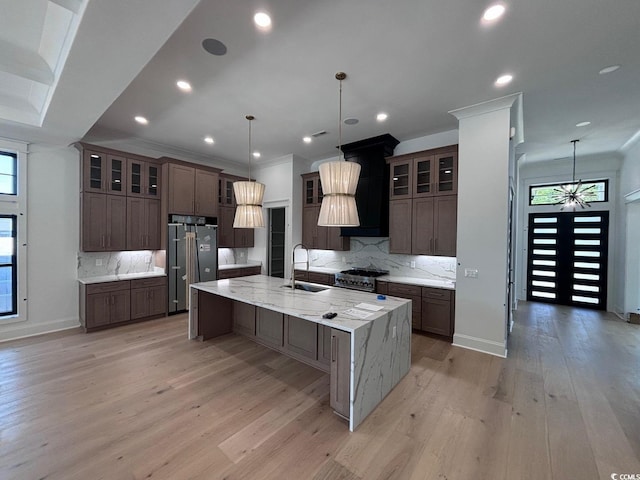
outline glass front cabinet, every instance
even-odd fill
[[[84,192],[101,193],[106,193],[118,195],[126,195],[127,162],[126,158],[119,156],[96,151],[84,150],[83,155],[83,160],[84,166],[83,170],[82,187]]]
[[[410,198],[457,194],[457,146],[430,151],[404,155],[387,159],[390,167],[390,200]]]

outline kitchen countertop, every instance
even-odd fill
[[[238,268],[242,268],[261,267],[261,262],[256,261],[256,262],[249,261],[249,262],[241,264],[231,264],[219,265],[218,268],[220,270],[234,269]]]
[[[305,319],[334,328],[350,332],[357,330],[381,318],[387,318],[386,314],[411,301],[394,297],[384,300],[377,300],[377,294],[363,292],[336,287],[319,286],[327,289],[319,292],[310,292],[285,288],[286,280],[262,275],[251,276],[192,284],[191,287],[199,290]],[[365,319],[359,319],[342,313],[360,303],[365,303],[383,307],[381,311],[373,312],[371,316]],[[325,319],[321,316],[327,312],[335,312],[339,314],[333,319]]]
[[[160,277],[166,277],[166,274],[162,272],[140,272],[138,273],[131,273],[115,275],[108,275],[91,277],[81,278],[78,279],[78,282],[82,284],[91,284],[108,282],[130,280],[149,278]]]

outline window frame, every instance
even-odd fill
[[[17,232],[18,216],[14,214],[10,214],[0,213],[0,219],[12,219],[12,234],[11,238],[13,239],[13,254],[11,257],[11,263],[0,263],[0,269],[11,265],[12,269],[11,283],[12,287],[12,304],[13,308],[9,311],[5,312],[0,311],[0,318],[11,317],[17,315],[18,295],[18,286],[17,281],[18,275]]]
[[[531,207],[538,207],[559,205],[556,203],[538,203],[536,204],[532,203],[534,198],[533,189],[540,188],[560,188],[565,185],[574,185],[578,182],[562,182],[560,183],[552,183],[530,184],[528,190],[528,205]],[[604,200],[597,200],[589,201],[589,203],[605,203],[609,202],[609,179],[603,179],[581,181],[583,185],[588,184],[597,184],[601,183],[604,184]]]
[[[0,316],[0,326],[26,321],[28,317],[27,286],[27,246],[28,242],[27,229],[27,171],[28,143],[7,139],[0,136],[0,151],[16,154],[16,194],[0,194],[0,215],[16,215],[15,225],[16,233],[15,240],[16,244],[15,257],[16,267],[14,271],[15,278],[16,313]]]

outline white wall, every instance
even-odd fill
[[[78,285],[76,279],[77,254],[79,241],[79,156],[75,148],[31,145],[27,163],[28,200],[27,205],[28,226],[27,281],[27,317],[25,321],[6,325],[0,324],[0,340],[14,338],[58,330],[79,325],[78,304]]]
[[[625,262],[618,256],[621,219],[617,205],[619,196],[618,175],[621,161],[618,154],[612,153],[586,157],[577,156],[576,167],[576,178],[586,180],[609,179],[609,202],[593,204],[589,209],[609,211],[609,241],[607,311],[620,311],[623,304],[623,290],[621,280],[618,275],[619,265]],[[517,242],[519,258],[517,263],[516,282],[517,295],[519,300],[526,300],[526,294],[528,217],[530,213],[559,212],[559,206],[529,206],[529,186],[537,184],[565,182],[571,182],[572,166],[572,157],[567,158],[521,165],[519,171],[518,216],[520,220],[518,227]],[[566,147],[570,149],[570,143]]]

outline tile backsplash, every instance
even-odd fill
[[[388,270],[390,275],[421,278],[438,280],[455,281],[456,275],[456,257],[449,257],[393,254],[389,254],[389,238],[350,237],[350,251],[343,252],[339,251],[315,250],[310,250],[310,266],[333,268],[341,270],[356,267],[365,267]],[[411,268],[411,262],[415,262],[415,268]]]
[[[248,248],[237,248],[233,249],[229,248],[218,248],[218,262],[219,266],[221,265],[238,264],[243,264],[247,263],[248,259]]]
[[[78,278],[85,278],[108,275],[117,275],[129,273],[136,273],[151,272],[155,271],[154,262],[154,251],[124,251],[122,252],[78,252],[77,265]]]

